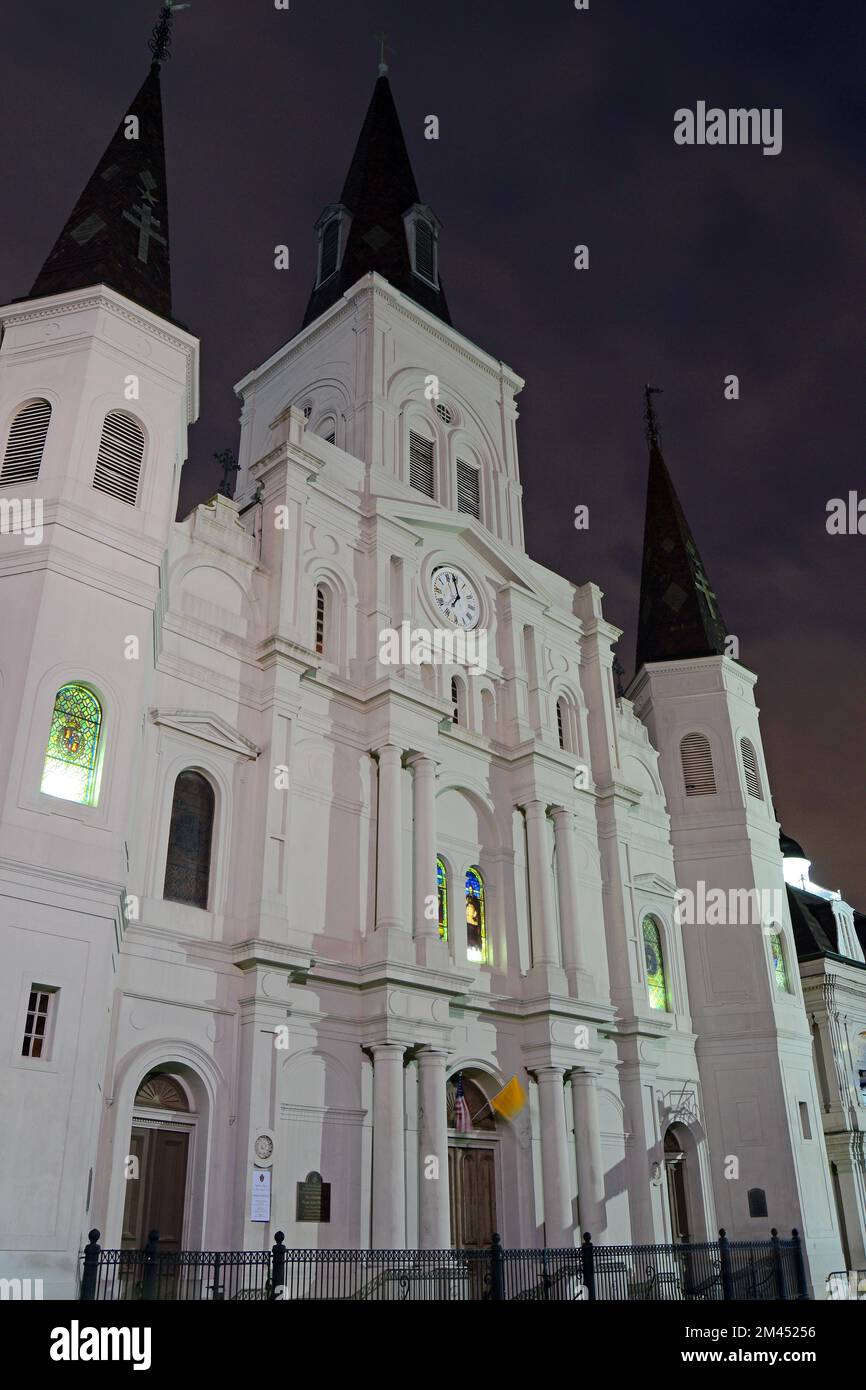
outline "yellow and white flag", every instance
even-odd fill
[[[491,1108],[508,1120],[512,1120],[524,1109],[527,1099],[527,1095],[518,1079],[516,1075],[489,1101]]]

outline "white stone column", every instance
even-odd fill
[[[450,1216],[446,1100],[446,1051],[424,1046],[418,1053],[419,1099],[419,1176],[420,1190],[419,1207],[420,1249],[450,1249]]]
[[[378,750],[377,904],[376,929],[389,928],[405,931],[401,910],[402,875],[401,836],[401,750],[394,745],[385,745]]]
[[[543,1200],[545,1231],[545,1246],[554,1248],[574,1245],[574,1236],[569,1188],[569,1173],[563,1080],[564,1068],[553,1066],[536,1069],[540,1109]]]
[[[447,949],[439,937],[438,912],[432,917],[426,916],[427,898],[437,899],[436,864],[437,851],[436,836],[435,793],[436,765],[434,759],[422,754],[414,754],[407,760],[413,771],[413,814],[414,886],[413,904],[414,926],[418,963],[447,966]]]
[[[528,851],[532,953],[534,966],[544,965],[553,966],[558,965],[555,937],[555,915],[552,878],[548,838],[546,809],[542,802],[535,800],[527,803],[524,809],[526,818]]]
[[[595,1074],[581,1068],[575,1068],[570,1073],[577,1168],[579,1221],[582,1235],[588,1232],[596,1243],[602,1240],[606,1232],[606,1219],[603,1164],[601,1150]]]
[[[374,1249],[405,1248],[405,1166],[403,1048],[402,1044],[384,1043],[371,1047],[374,1059],[373,1084],[373,1163],[371,1244]]]
[[[578,998],[591,996],[593,989],[591,973],[587,970],[581,937],[578,910],[577,866],[576,861],[573,812],[563,807],[555,807],[551,811],[555,832],[557,879],[559,897],[562,963]]]

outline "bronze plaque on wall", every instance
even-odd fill
[[[323,1182],[321,1175],[316,1172],[310,1172],[305,1181],[297,1183],[296,1216],[297,1222],[315,1222],[324,1223],[330,1221],[330,1202],[331,1184]]]

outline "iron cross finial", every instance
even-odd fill
[[[219,494],[231,499],[233,495],[232,476],[239,472],[239,466],[230,450],[226,449],[213,455],[222,468],[223,478],[218,490]]]
[[[645,416],[647,441],[651,448],[659,448],[661,443],[661,435],[652,399],[652,395],[662,393],[662,389],[646,384],[645,389]]]
[[[380,58],[378,70],[380,76],[388,74],[389,69],[386,55],[389,53],[396,54],[396,50],[389,46],[387,42],[387,33],[382,32],[374,36],[379,43],[380,47]]]
[[[176,0],[165,0],[157,23],[153,28],[149,46],[153,56],[152,61],[152,67],[158,67],[169,58],[172,38],[172,21],[174,12],[191,7],[189,3],[176,3]]]

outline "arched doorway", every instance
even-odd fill
[[[493,1233],[497,1230],[497,1175],[498,1147],[496,1122],[485,1095],[478,1083],[465,1073],[457,1073],[448,1081],[446,1090],[451,1234],[452,1247],[464,1249],[490,1248]]]
[[[143,1249],[151,1230],[159,1232],[158,1250],[168,1253],[183,1250],[189,1204],[187,1199],[196,1121],[187,1090],[179,1078],[166,1072],[155,1070],[146,1076],[136,1092],[129,1149],[125,1162],[126,1183],[122,1235],[122,1249]]]
[[[692,1237],[692,1227],[689,1207],[688,1190],[689,1185],[686,1165],[687,1161],[686,1152],[677,1135],[677,1126],[672,1126],[667,1129],[664,1139],[664,1155],[672,1240],[676,1243],[688,1242]]]

